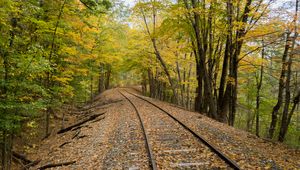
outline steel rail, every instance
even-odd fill
[[[149,138],[145,130],[145,129],[142,119],[138,110],[137,109],[137,108],[129,98],[124,94],[120,91],[118,90],[119,93],[132,105],[138,117],[143,133],[143,134],[145,141],[145,145],[148,155],[149,161],[149,165],[152,170],[157,170],[157,166],[155,160],[151,147],[149,140]]]
[[[167,111],[163,109],[159,106],[152,102],[136,94],[129,92],[128,91],[124,89],[124,91],[146,102],[147,102],[160,110],[165,113],[175,121],[178,123],[188,131],[195,137],[203,143],[215,153],[224,161],[232,168],[236,170],[240,170],[241,169],[238,164],[223,153],[217,147],[211,143],[201,135],[197,133],[191,129],[186,125],[171,114]]]

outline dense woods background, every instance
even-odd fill
[[[300,59],[298,27],[298,13],[299,0],[284,1],[262,0],[216,0],[212,1],[198,0],[138,0],[132,8],[117,0],[2,0],[0,4],[0,121],[1,160],[3,169],[9,169],[15,141],[34,137],[47,138],[55,125],[64,126],[64,114],[61,110],[74,106],[78,107],[92,100],[98,94],[109,88],[126,85],[142,85],[143,93],[152,97],[171,102],[206,115],[212,118],[271,140],[287,143],[293,147],[300,147],[300,124],[299,97]],[[34,147],[27,143],[26,148]],[[38,133],[42,128],[44,133]]]

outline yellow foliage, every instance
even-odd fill
[[[23,96],[20,98],[18,99],[22,102],[25,102],[32,101],[32,97],[28,96]]]
[[[53,76],[53,78],[52,76],[53,80],[63,84],[68,84],[70,80],[71,82],[72,78],[70,77],[63,77]]]
[[[61,50],[68,54],[73,55],[79,54],[78,53],[78,52],[75,47],[66,47]]]

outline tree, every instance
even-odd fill
[[[293,37],[290,37],[291,33],[290,32],[292,31],[288,30],[287,39],[286,50],[285,54],[287,55],[284,57],[289,58],[285,61],[286,63],[282,66],[286,68],[282,68],[284,69],[288,69],[286,71],[286,76],[285,83],[284,88],[285,86],[285,103],[282,116],[281,125],[281,126],[278,139],[280,142],[283,142],[290,122],[292,116],[295,108],[294,108],[299,102],[299,91],[296,95],[294,99],[293,109],[289,112],[290,106],[289,108],[291,96],[290,88],[291,84],[292,65],[293,63],[294,50],[296,42],[296,40],[298,36],[297,26],[298,14],[299,0],[296,0],[296,7],[295,14],[294,18],[292,22],[294,34]],[[272,131],[270,131],[270,137],[272,137]],[[291,52],[288,52],[289,48]]]

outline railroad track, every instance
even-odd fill
[[[150,145],[149,138],[145,130],[145,127],[141,117],[138,110],[137,109],[137,108],[129,98],[121,92],[119,90],[119,92],[133,107],[136,113],[142,128],[143,135],[145,140],[145,144],[148,155],[149,161],[149,165],[152,170],[156,170],[157,168],[157,167],[153,153],[153,152]]]
[[[215,146],[212,144],[202,136],[196,132],[191,129],[186,125],[175,117],[170,113],[154,103],[140,96],[130,92],[123,90],[124,91],[128,94],[133,96],[149,104],[158,109],[178,124],[183,128],[190,134],[199,142],[207,147],[214,153],[230,167],[234,169],[239,170],[240,168],[235,161],[234,161],[227,156],[223,153]],[[137,106],[130,98],[126,96],[123,92],[119,91],[122,96],[132,105],[137,115],[142,128],[143,134],[145,141],[145,146],[148,153],[149,165],[151,169],[155,170],[157,169],[157,165],[156,160],[153,153],[152,147],[150,143],[150,139],[148,134],[147,133],[145,126],[140,113]],[[187,165],[194,165],[192,164],[184,164]]]

